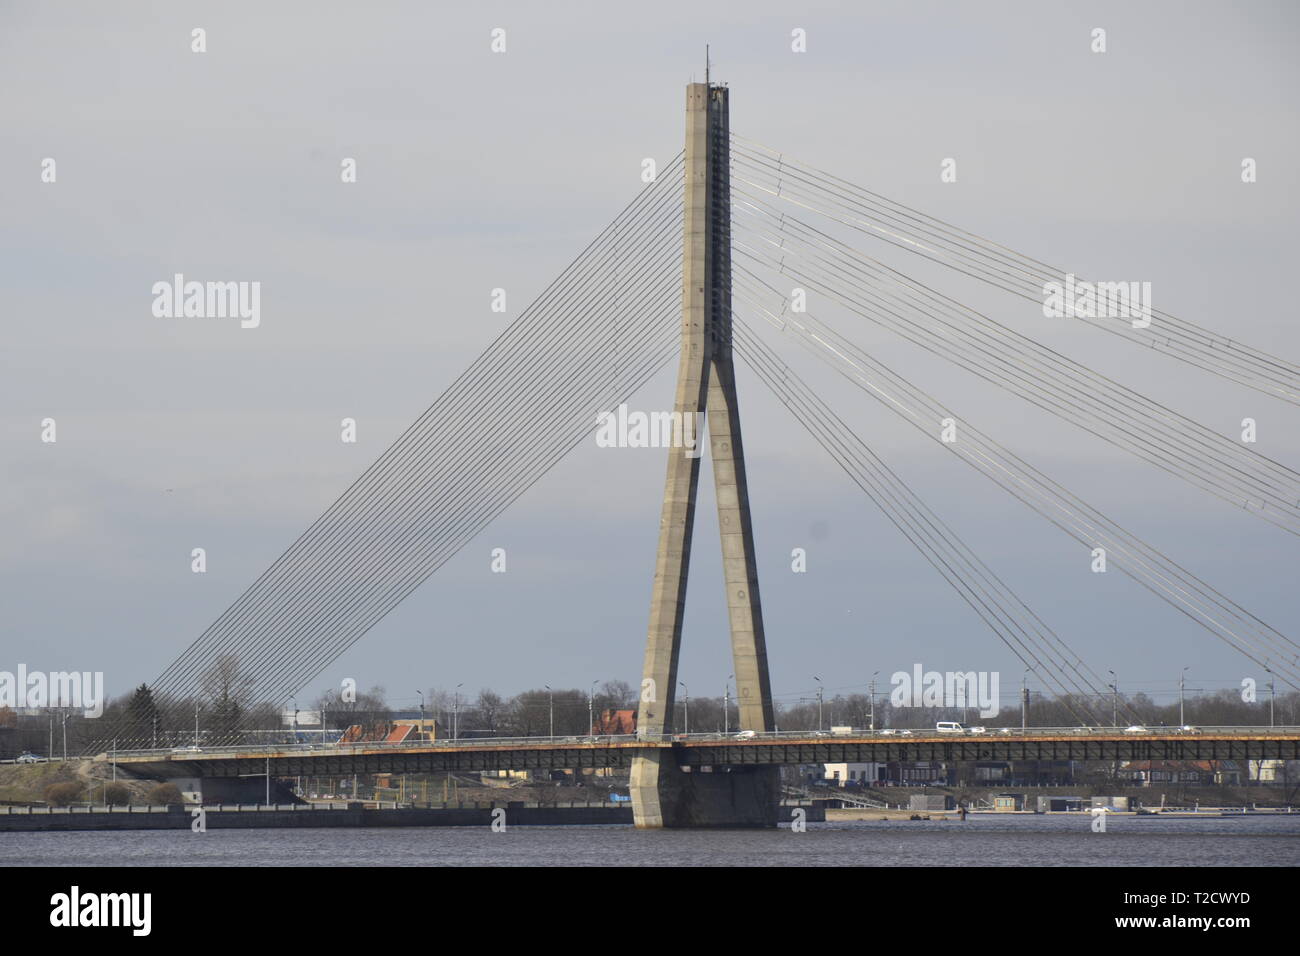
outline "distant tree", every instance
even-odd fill
[[[242,723],[255,680],[252,675],[245,673],[236,654],[227,653],[219,656],[205,671],[201,679],[201,690],[213,706],[208,721],[209,727],[218,741],[226,741],[232,739]]]
[[[104,788],[104,804],[111,806],[122,806],[129,805],[131,801],[131,794],[130,789],[123,784],[114,782],[107,784]]]
[[[82,784],[71,781],[62,781],[45,787],[44,796],[47,805],[57,807],[63,807],[78,801],[82,798],[83,790]]]
[[[228,740],[234,736],[240,725],[243,714],[243,709],[239,701],[227,695],[223,694],[213,701],[213,707],[209,722],[209,726],[218,742]]]
[[[155,806],[168,805],[174,805],[183,803],[183,797],[179,789],[175,784],[168,782],[156,784],[150,791],[148,797],[150,804]]]
[[[133,733],[149,737],[152,741],[153,734],[157,726],[160,713],[152,691],[147,684],[142,683],[133,693],[127,704],[127,718]]]

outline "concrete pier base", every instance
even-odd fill
[[[670,752],[654,751],[646,755],[633,758],[630,783],[634,824],[639,829],[674,828],[756,828],[775,827],[778,823],[780,791],[780,768],[770,766],[715,768],[714,772],[702,772],[696,767],[688,771],[679,767]]]

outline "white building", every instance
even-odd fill
[[[823,764],[823,780],[832,785],[843,786],[848,784],[869,786],[885,779],[885,763],[868,762],[870,763],[833,763]]]

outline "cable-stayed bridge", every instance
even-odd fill
[[[738,355],[992,632],[1085,727],[1100,727],[1107,683],[922,500],[768,340],[792,341],[1088,549],[1104,549],[1107,561],[1282,683],[1300,689],[1300,645],[996,441],[977,425],[858,346],[862,330],[885,330],[1144,461],[1293,535],[1300,535],[1300,474],[871,257],[882,242],[1035,302],[1069,274],[729,131],[728,88],[707,83],[688,86],[686,147],[563,271],[521,315],[150,685],[160,707],[201,699],[232,716],[223,731],[234,749],[166,756],[133,754],[143,766],[162,761],[221,776],[261,759],[268,773],[329,772],[305,767],[492,769],[511,759],[529,766],[628,766],[638,826],[772,823],[782,762],[814,762],[832,743],[783,735],[775,727],[733,359]],[[591,434],[596,415],[626,401],[677,356],[676,420],[707,414],[742,733],[744,740],[699,741],[675,733],[675,693],[701,455],[688,448],[670,448],[636,736],[626,740],[442,743],[369,752],[242,747],[236,716],[251,702],[283,702],[309,683]],[[1289,730],[1255,734],[1126,736],[1117,728],[1110,734],[1013,735],[976,741],[920,738],[836,741],[863,759],[929,759],[920,753],[1071,755],[1070,759],[1212,755],[1297,757],[1300,735]],[[1300,406],[1300,367],[1156,309],[1134,321],[1116,284],[1097,283],[1093,309],[1078,317],[1130,343],[1257,392]],[[128,715],[111,736],[121,750],[146,746],[151,728]],[[807,293],[853,317],[847,328],[806,309]]]

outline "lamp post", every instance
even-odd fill
[[[420,721],[416,739],[423,740],[424,738],[425,705],[423,693],[418,688],[416,692],[419,698],[419,703]],[[323,723],[323,714],[322,716],[322,725]]]
[[[728,676],[724,691],[724,705],[723,709],[724,723],[724,728],[723,730],[724,736],[729,733],[729,708],[730,680],[734,678],[734,674]]]
[[[689,736],[689,692],[686,682],[680,681],[680,683],[683,688],[683,733]]]
[[[1179,678],[1179,694],[1180,716],[1179,724],[1180,728],[1186,726],[1185,715],[1184,693],[1185,687],[1185,675],[1188,667],[1184,667]]]
[[[1027,711],[1029,698],[1027,687],[1027,676],[1030,668],[1026,668],[1022,675],[1021,701],[1022,717],[1022,734],[1025,733],[1027,726]]]
[[[195,719],[194,742],[194,747],[197,749],[199,745],[199,717],[200,703],[196,698],[195,705]]]
[[[876,678],[879,672],[873,672],[870,684],[870,711],[869,730],[874,732],[875,728],[875,698]]]
[[[1273,677],[1273,672],[1268,667],[1264,667],[1265,671],[1270,675],[1269,685],[1270,693],[1270,727],[1275,727],[1275,715],[1274,711],[1275,699],[1275,683]]]
[[[459,700],[459,690],[463,685],[463,683],[457,685],[454,693],[453,708],[453,740],[458,740],[458,722]]]
[[[549,727],[549,737],[554,738],[554,719],[553,696],[552,688],[548,685],[543,685],[548,692]]]
[[[594,737],[594,690],[599,681],[597,680],[592,682],[589,692],[589,737]]]
[[[818,700],[818,723],[817,728],[818,732],[822,731],[824,725],[823,714],[823,704],[824,688],[821,679],[814,675],[813,678],[818,684],[817,698]]]
[[[1112,726],[1118,728],[1117,707],[1118,709],[1118,703],[1117,676],[1114,671],[1108,669],[1108,673],[1111,675],[1112,681],[1111,685],[1112,695]]]

